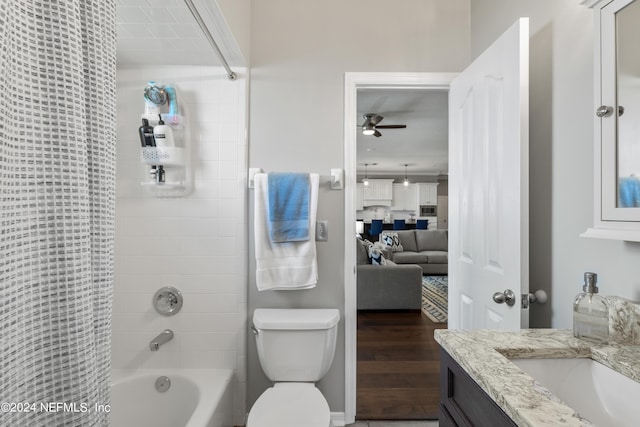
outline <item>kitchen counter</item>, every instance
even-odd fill
[[[571,330],[539,329],[530,329],[510,332],[491,330],[461,331],[441,329],[435,331],[435,339],[451,356],[518,426],[547,426],[552,425],[575,426],[593,426],[588,420],[583,419],[571,408],[561,401],[508,360],[520,358],[590,358],[640,383],[640,344],[618,344],[596,345],[574,338]]]

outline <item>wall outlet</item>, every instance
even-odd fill
[[[327,241],[328,239],[328,221],[324,220],[326,221],[317,221],[316,224],[316,241]]]

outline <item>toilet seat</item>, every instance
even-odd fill
[[[250,411],[246,427],[328,427],[332,426],[329,406],[321,392],[317,389],[313,383],[277,383],[272,387],[266,390],[256,401]]]

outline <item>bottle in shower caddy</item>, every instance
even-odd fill
[[[604,298],[598,295],[597,278],[597,274],[589,272],[584,272],[584,280],[583,293],[577,294],[573,307],[573,332],[575,337],[596,343],[604,343],[608,341],[609,335],[608,307]]]
[[[154,128],[150,126],[148,121],[145,117],[142,120],[142,125],[139,129],[139,135],[142,148],[143,147],[151,147],[156,146],[153,132]]]
[[[170,126],[166,125],[162,119],[162,115],[158,114],[159,119],[159,123],[153,129],[153,134],[156,146],[162,148],[175,147],[173,132]]]

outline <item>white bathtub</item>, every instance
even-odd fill
[[[129,371],[113,370],[112,375],[111,404],[110,406],[111,427],[233,427],[233,375],[231,370],[182,370],[159,369]],[[158,392],[155,387],[156,379],[161,376],[167,376],[171,382],[170,388],[164,392]]]

